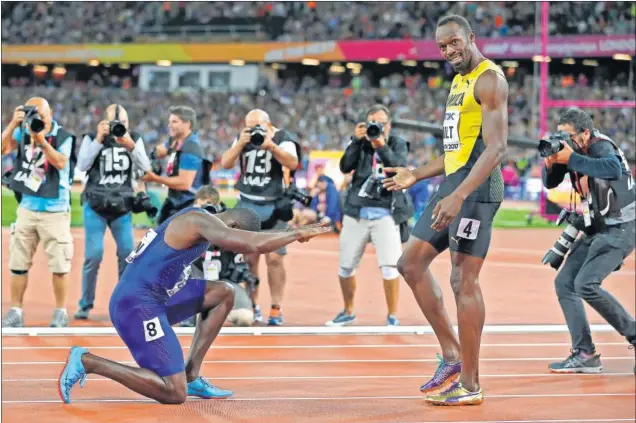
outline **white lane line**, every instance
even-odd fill
[[[411,379],[429,378],[433,376],[431,375],[365,375],[359,375],[355,376],[260,376],[238,377],[208,377],[209,380],[250,380],[248,381],[263,380],[269,381],[276,380],[328,380],[351,379],[365,379],[369,380],[378,379]],[[633,377],[633,373],[625,372],[627,373],[611,373],[589,374],[560,374],[550,373],[528,374],[506,374],[480,375],[480,377],[487,378],[542,378],[587,377],[624,377],[628,376]],[[34,379],[27,378],[23,379],[2,379],[2,383],[29,383],[52,382],[57,382],[58,379],[49,378],[41,379]],[[100,382],[106,381],[115,382],[110,379],[101,377],[90,377],[86,380]]]
[[[330,401],[369,400],[422,399],[422,395],[416,396],[363,396],[355,397],[351,396],[333,397],[269,397],[239,398],[219,399],[214,401]],[[634,393],[625,394],[621,393],[568,393],[566,394],[494,394],[485,396],[489,399],[498,398],[544,398],[567,397],[636,397]],[[134,403],[156,403],[156,401],[148,399],[103,399],[81,400],[74,400],[73,403],[115,403],[119,402]],[[3,400],[2,404],[22,404],[53,403],[62,404],[59,398],[54,400]],[[189,401],[209,401],[200,399],[193,400],[189,399]]]
[[[216,360],[204,361],[203,364],[302,364],[325,363],[404,363],[427,362],[437,363],[438,359],[340,359],[325,359],[323,360]],[[563,360],[563,357],[524,357],[520,358],[481,358],[480,361],[485,362],[515,362],[538,361]],[[32,365],[60,365],[66,363],[63,361],[19,361],[15,362],[3,362],[0,364],[9,366]],[[614,360],[634,360],[634,356],[625,356],[621,357],[603,357],[603,361]],[[121,361],[118,363],[127,364],[135,364],[131,361]]]
[[[226,350],[231,350],[290,349],[351,349],[382,348],[386,349],[397,348],[439,348],[439,344],[378,344],[356,345],[335,344],[331,345],[244,345],[240,346],[222,345],[217,346],[213,345],[210,349]],[[570,343],[565,342],[563,343],[499,343],[481,344],[481,348],[524,348],[547,347],[571,347]],[[71,346],[6,346],[1,349],[10,351],[14,350],[68,350]],[[84,346],[91,350],[127,350],[127,346]],[[595,343],[596,346],[627,346],[626,342],[607,342],[605,343]],[[188,349],[191,347],[186,345],[182,349]]]

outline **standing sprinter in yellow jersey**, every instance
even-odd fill
[[[485,310],[478,277],[489,247],[493,220],[503,198],[503,182],[500,166],[507,146],[508,118],[507,113],[508,85],[500,68],[481,54],[475,43],[475,35],[465,18],[454,15],[445,17],[438,22],[436,40],[442,55],[458,73],[453,80],[447,102],[443,126],[444,155],[420,168],[412,171],[404,168],[386,168],[385,172],[395,172],[395,176],[384,180],[384,186],[390,190],[404,190],[419,180],[444,174],[446,178],[418,221],[398,263],[398,269],[412,290],[419,305],[435,332],[442,349],[439,366],[432,379],[421,387],[421,391],[427,394],[426,402],[439,405],[480,404],[484,399],[478,375],[480,341],[485,318]],[[452,269],[451,284],[457,305],[459,336],[458,340],[443,305],[442,293],[429,269],[431,262],[448,247],[451,252]]]

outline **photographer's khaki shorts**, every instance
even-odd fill
[[[342,228],[339,239],[340,241],[340,268],[355,270],[358,266],[365,249],[366,245],[369,241],[373,244],[376,250],[378,265],[395,267],[402,253],[402,245],[399,227],[391,216],[386,216],[376,220],[356,219],[346,215],[343,217]]]
[[[48,259],[48,266],[51,273],[64,274],[69,273],[71,269],[71,261],[74,249],[70,226],[70,212],[34,212],[18,206],[17,213],[17,219],[11,230],[9,260],[9,270],[28,271],[32,265],[32,260],[39,242],[42,241],[45,253]]]

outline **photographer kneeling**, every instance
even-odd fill
[[[78,158],[78,169],[87,173],[85,188],[81,196],[82,202],[85,233],[85,255],[82,278],[82,293],[75,319],[87,319],[91,310],[94,306],[97,276],[104,252],[104,234],[109,227],[117,246],[118,274],[120,277],[126,266],[125,259],[133,249],[133,224],[131,211],[138,212],[145,211],[152,217],[158,211],[150,205],[145,207],[149,202],[146,192],[140,192],[135,197],[133,185],[133,169],[137,168],[144,172],[150,170],[150,161],[146,154],[143,140],[140,134],[128,131],[129,123],[127,111],[118,104],[111,104],[106,110],[106,118],[97,125],[97,132],[84,135]]]
[[[227,321],[236,326],[251,326],[254,319],[250,294],[259,283],[258,278],[251,274],[247,264],[243,260],[243,255],[220,249],[212,244],[203,255],[192,263],[192,272],[191,277],[197,279],[205,279],[211,281],[221,281],[229,283],[234,287],[234,304],[232,310],[227,317]],[[220,200],[220,196],[217,190],[209,185],[204,185],[197,191],[194,207],[200,207],[213,214],[225,211],[226,207]],[[180,326],[192,327],[196,326],[196,315],[183,322]]]
[[[568,220],[570,224],[557,243],[546,256],[543,262],[557,269],[571,244],[571,249],[563,267],[558,274],[555,281],[557,295],[572,339],[572,354],[564,361],[550,364],[549,368],[552,372],[567,373],[602,373],[601,357],[596,353],[582,299],[593,308],[633,346],[636,344],[636,325],[634,320],[620,303],[609,293],[601,288],[602,280],[621,267],[624,259],[633,251],[635,242],[636,192],[633,179],[623,153],[612,140],[595,129],[591,117],[580,109],[569,109],[559,119],[558,132],[549,139],[540,141],[539,150],[544,159],[543,182],[548,189],[557,187],[568,172],[574,189],[581,195],[583,216],[576,216],[566,211],[562,214],[570,215]],[[579,231],[585,233],[574,243]]]

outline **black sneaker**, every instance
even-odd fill
[[[602,373],[603,368],[600,359],[600,355],[596,354],[591,357],[586,358],[582,356],[578,350],[571,350],[572,354],[568,358],[561,362],[553,363],[549,365],[549,371],[556,373],[583,373],[587,374],[594,373]]]

